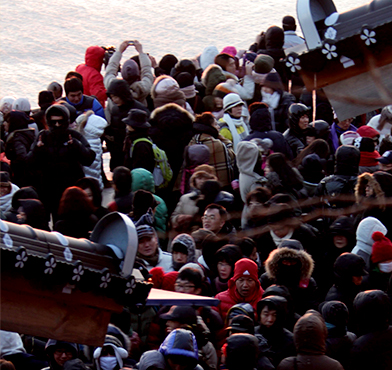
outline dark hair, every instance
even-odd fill
[[[212,126],[214,124],[215,120],[215,118],[211,112],[204,112],[201,114],[197,114],[195,120],[196,123],[200,123],[208,126]]]
[[[87,189],[88,188],[91,190],[93,198],[93,203],[95,207],[100,207],[102,203],[102,192],[101,192],[99,183],[97,179],[90,177],[85,177],[78,180],[75,185],[79,187],[83,190]]]
[[[228,212],[227,212],[226,208],[218,204],[212,203],[213,204],[209,204],[205,209],[206,212],[209,209],[216,209],[218,210],[221,217],[225,220],[226,220],[228,216]]]
[[[15,367],[12,362],[8,361],[4,359],[0,359],[0,369],[5,370],[15,370]]]
[[[330,153],[330,149],[328,144],[325,140],[321,139],[316,139],[309,145],[304,148],[293,161],[294,166],[297,167],[301,164],[303,159],[308,155],[313,153],[318,155],[321,159],[326,159],[329,157]]]
[[[185,72],[189,73],[192,77],[193,79],[196,75],[196,68],[194,64],[191,60],[187,59],[182,59],[182,60],[178,62],[175,66],[175,75]]]
[[[59,96],[61,96],[63,92],[63,88],[62,88],[61,84],[55,81],[54,81],[50,83],[47,88],[48,91],[52,91],[55,96],[57,92]]]
[[[158,203],[155,199],[153,194],[150,192],[142,189],[138,189],[134,194],[133,201],[133,212],[132,216],[135,221],[139,220],[144,214],[146,214],[149,208],[152,208],[153,210],[157,207]]]
[[[182,280],[186,280],[194,284],[196,289],[202,288],[202,276],[200,272],[196,269],[192,268],[188,267],[190,268],[185,268],[181,271],[179,273],[176,280],[180,279]]]
[[[68,79],[75,77],[82,81],[83,81],[83,76],[79,73],[75,71],[70,71],[70,73],[69,71],[65,77],[65,82]]]
[[[243,256],[244,256],[249,258],[253,252],[254,248],[257,248],[257,246],[254,240],[248,237],[244,237],[237,241],[237,244],[241,251]]]
[[[77,92],[82,91],[83,94],[83,81],[76,77],[72,77],[68,79],[67,79],[64,84],[64,87],[66,94],[67,95],[72,92]]]
[[[268,201],[271,197],[272,194],[270,189],[266,187],[258,187],[253,190],[247,194],[246,199],[246,205],[249,206],[249,204],[253,199],[263,204]]]
[[[234,266],[237,261],[242,258],[242,254],[241,250],[237,245],[231,244],[227,244],[219,249],[215,254],[216,263],[223,261],[225,261],[230,264],[233,270],[234,270]]]
[[[235,61],[236,61],[235,57],[232,56],[232,55],[224,53],[222,53],[215,56],[214,63],[218,65],[225,71],[226,71],[226,67],[230,59],[232,59]]]
[[[64,191],[60,200],[59,207],[58,211],[59,215],[84,214],[92,214],[94,210],[93,205],[91,201],[88,197],[86,193],[80,187],[72,186],[74,187],[69,187]]]
[[[132,187],[132,177],[131,172],[127,167],[121,166],[119,166],[114,169],[113,174],[113,179],[112,177],[113,182],[115,185],[117,190],[116,193],[118,196],[130,194]]]
[[[294,171],[287,161],[285,157],[282,153],[276,152],[277,153],[270,154],[267,158],[268,163],[272,171],[276,172],[283,186],[286,191],[290,192],[294,189],[297,190],[302,189],[303,185]]]
[[[259,109],[263,109],[268,108],[268,105],[266,103],[262,102],[253,102],[248,108],[250,116],[252,116],[253,113]]]

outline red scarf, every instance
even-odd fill
[[[374,152],[361,152],[360,155],[360,161],[359,166],[368,167],[376,166],[380,163],[375,159],[380,158],[380,154],[376,151],[372,151]]]

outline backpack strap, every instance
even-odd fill
[[[144,138],[140,138],[136,139],[136,140],[132,142],[130,153],[130,157],[132,157],[133,153],[134,146],[139,142],[147,142],[151,144],[152,145],[153,145],[152,141],[150,139]]]

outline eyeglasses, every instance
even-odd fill
[[[213,220],[215,220],[215,216],[213,215],[206,215],[201,217],[202,221],[209,220],[215,221]]]
[[[195,288],[195,285],[188,284],[184,285],[183,284],[175,283],[175,288],[178,289],[183,289],[184,291],[188,291]]]

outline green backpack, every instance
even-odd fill
[[[133,146],[137,143],[142,141],[150,143],[152,146],[155,162],[155,167],[153,173],[154,181],[156,187],[161,188],[166,188],[172,179],[173,173],[170,165],[167,158],[165,151],[161,149],[154,144],[151,139],[143,138],[138,138],[133,143],[132,149],[133,151]]]

